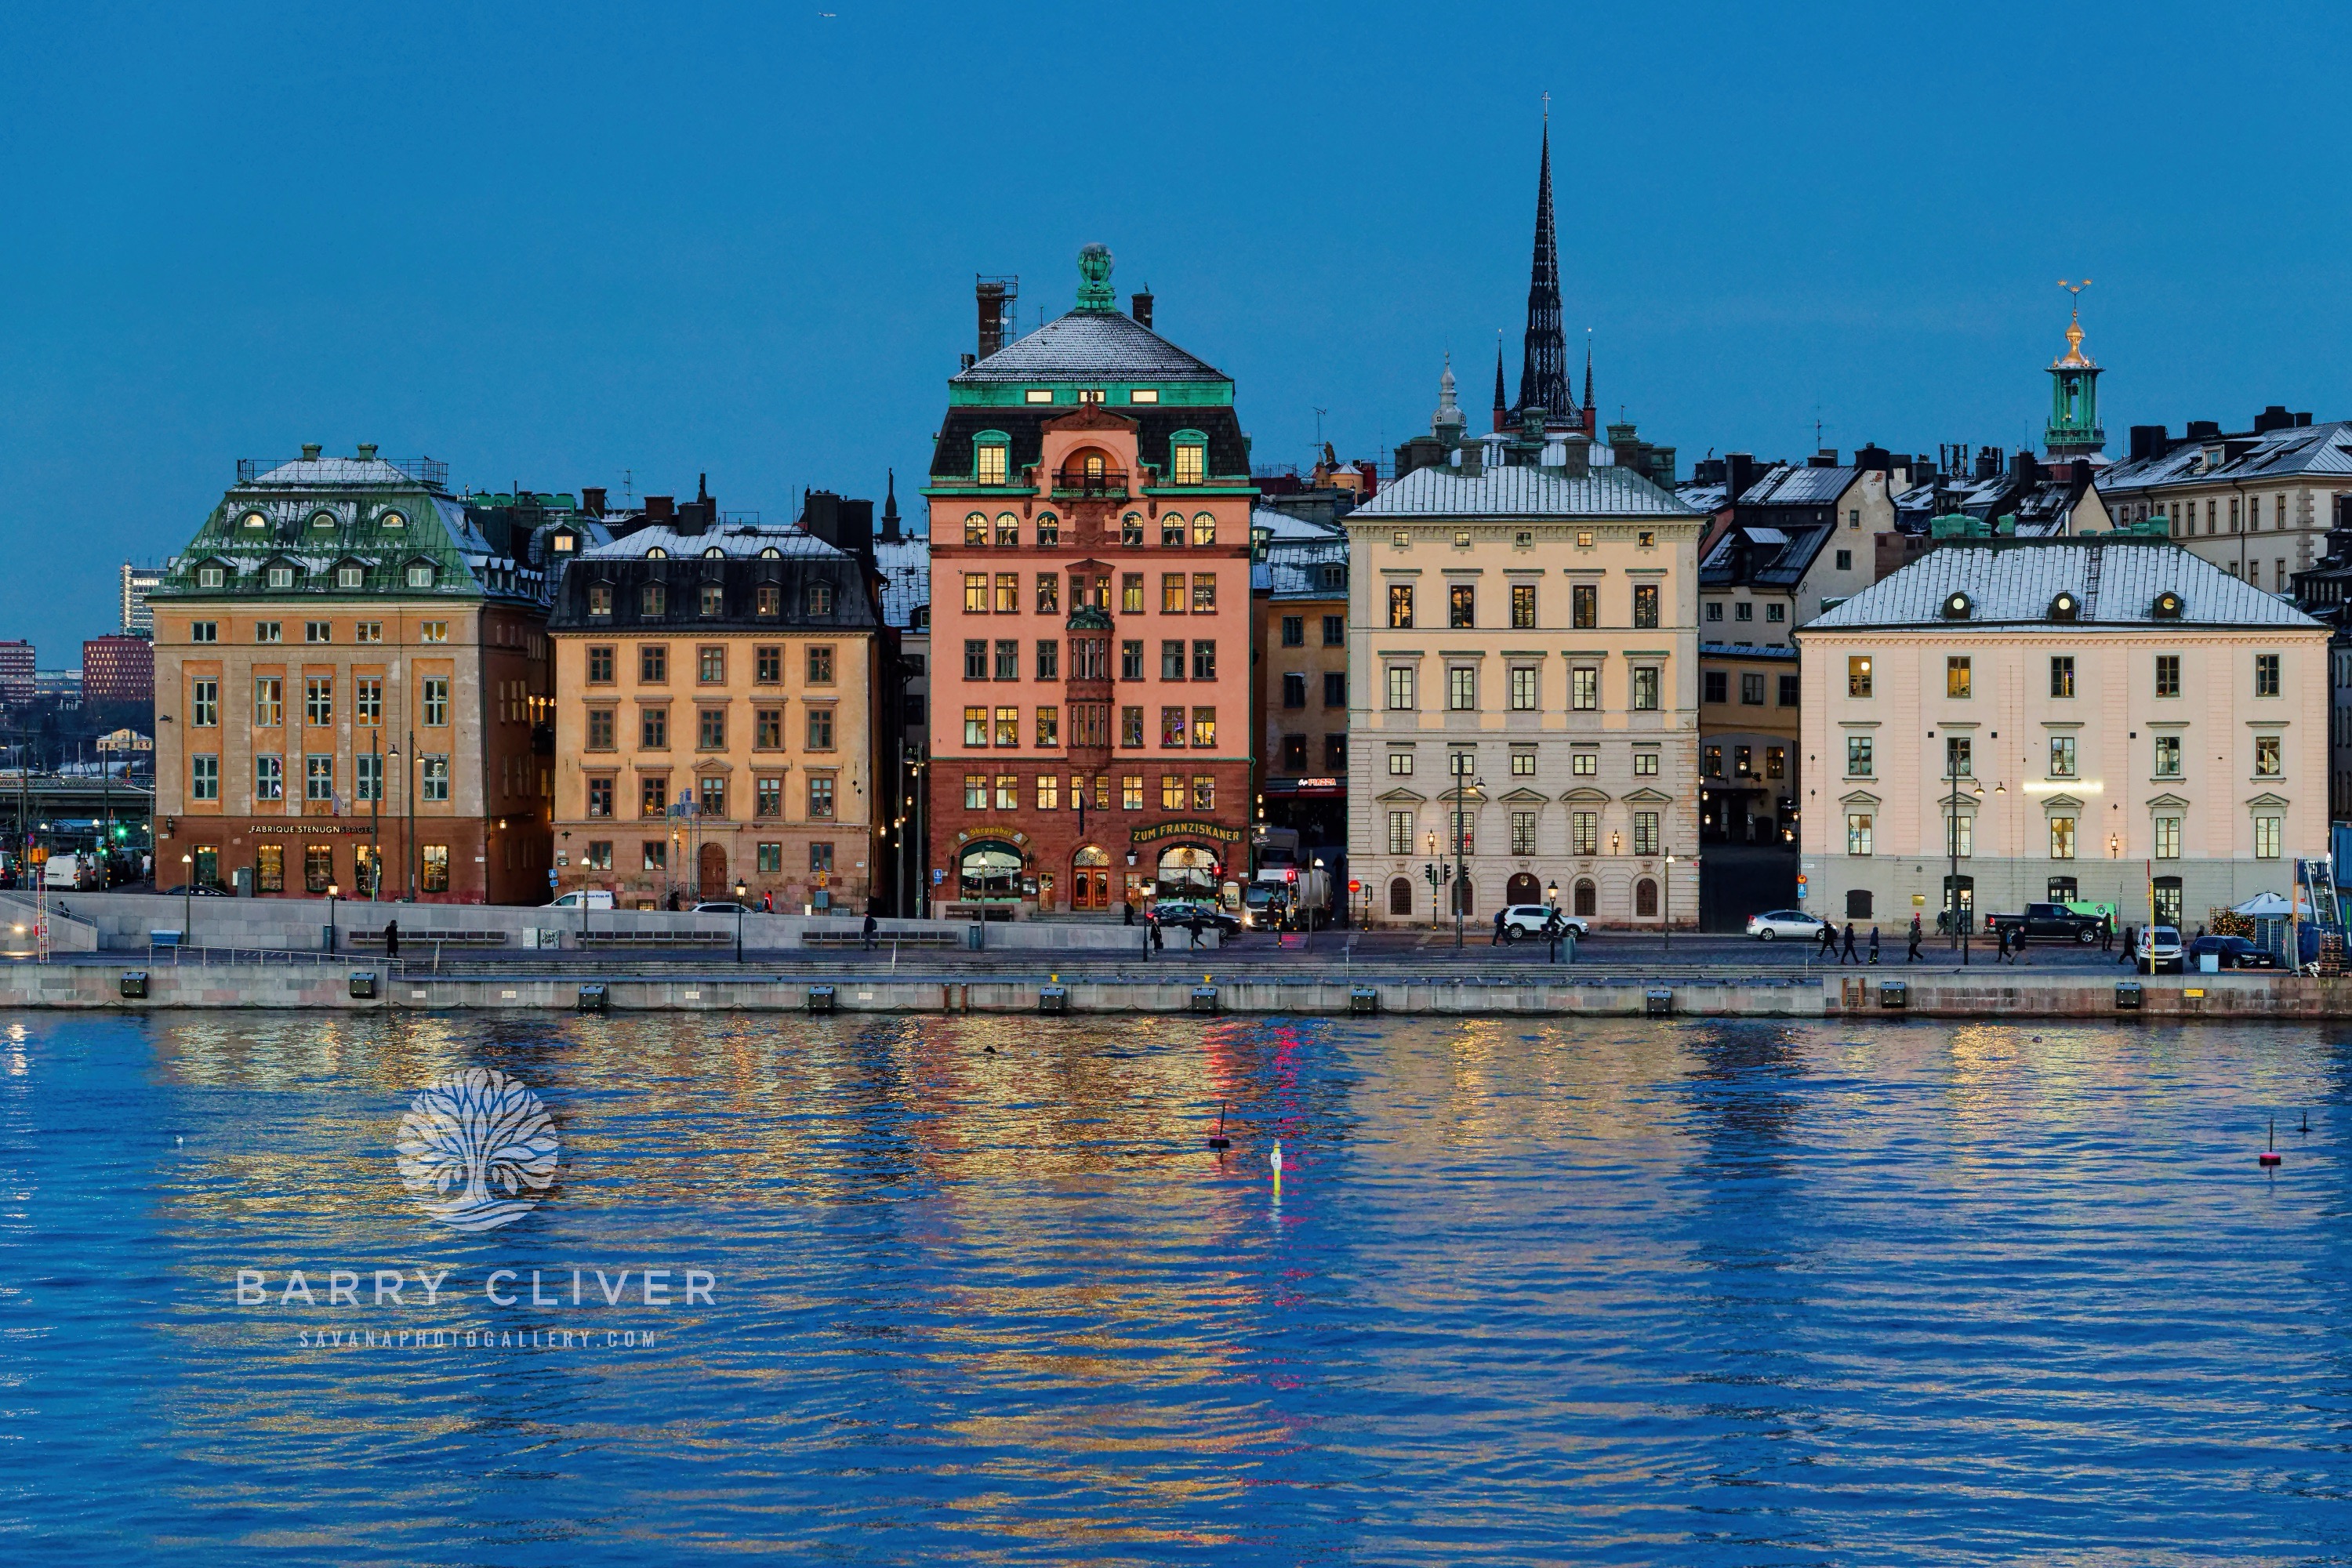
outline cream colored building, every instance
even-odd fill
[[[2162,519],[2171,535],[2200,558],[2270,593],[2290,595],[2294,573],[2310,569],[2326,554],[2337,497],[2352,491],[2352,421],[2312,425],[2309,415],[2267,409],[2249,434],[2223,434],[2210,425],[2191,426],[2191,437],[2171,442],[2161,429],[2134,430],[2135,455],[2100,473],[2098,494],[2118,524]]]
[[[1357,913],[1376,924],[1450,922],[1455,897],[1482,930],[1504,903],[1540,903],[1554,884],[1562,908],[1612,926],[1692,925],[1697,915],[1697,541],[1706,519],[1630,469],[1583,467],[1581,443],[1570,443],[1566,466],[1486,467],[1475,446],[1456,454],[1459,465],[1416,468],[1349,515],[1349,875],[1361,883]],[[1457,826],[1466,839],[1467,882],[1433,886],[1428,869],[1454,866]]]
[[[1802,862],[1812,912],[1864,928],[1906,926],[1916,911],[1933,931],[1958,852],[1959,906],[1980,916],[2052,899],[2114,902],[2126,923],[2158,916],[2196,927],[2213,907],[2289,888],[2294,858],[2327,853],[2326,627],[2162,538],[1950,541],[1801,628]]]

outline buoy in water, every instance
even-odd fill
[[[1278,1182],[1283,1167],[1283,1161],[1281,1146],[1277,1139],[1274,1144],[1269,1156],[1270,1164],[1276,1179]]]
[[[2270,1121],[2269,1146],[2258,1157],[2259,1164],[2264,1167],[2274,1167],[2280,1164],[2281,1157],[2275,1151],[2275,1121],[2274,1116]]]
[[[2308,1125],[2307,1110],[2302,1113],[2302,1122],[2297,1129],[2298,1134],[2306,1134],[2311,1131]]]
[[[1223,1151],[1230,1147],[1230,1140],[1223,1133],[1227,1106],[1227,1102],[1221,1100],[1220,1118],[1217,1131],[1209,1138],[1208,1142],[1212,1150]]]

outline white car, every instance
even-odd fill
[[[1543,940],[1548,921],[1554,918],[1556,911],[1547,906],[1536,905],[1507,906],[1503,912],[1502,937],[1507,943],[1523,939]],[[1559,919],[1562,928],[1582,941],[1588,934],[1588,922],[1581,917],[1559,915]]]
[[[2141,973],[2154,974],[2168,967],[2185,973],[2185,961],[2181,934],[2176,927],[2166,925],[2142,927],[2135,945],[2135,967]]]
[[[615,907],[614,893],[608,889],[585,889],[563,893],[544,907],[551,909],[570,909],[611,910]]]
[[[1802,910],[1782,910],[1759,913],[1751,917],[1746,927],[1746,933],[1759,940],[1768,942],[1786,938],[1817,941],[1825,921]]]

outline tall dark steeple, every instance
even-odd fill
[[[1507,421],[1508,405],[1506,386],[1501,335],[1498,329],[1492,418],[1492,429],[1498,432],[1503,430]]]
[[[1582,411],[1582,425],[1587,437],[1597,434],[1597,412],[1595,404],[1591,332],[1588,328],[1587,363],[1585,369]]]
[[[1579,416],[1567,376],[1549,147],[1548,109],[1544,126],[1522,376],[1518,407],[1521,412],[1538,407],[1549,415],[1571,420]]]

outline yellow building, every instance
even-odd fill
[[[563,573],[551,621],[557,682],[556,871],[560,889],[611,889],[621,907],[660,907],[745,895],[783,910],[866,910],[875,858],[877,619],[861,561],[799,529],[725,524],[685,511],[585,552]]]

